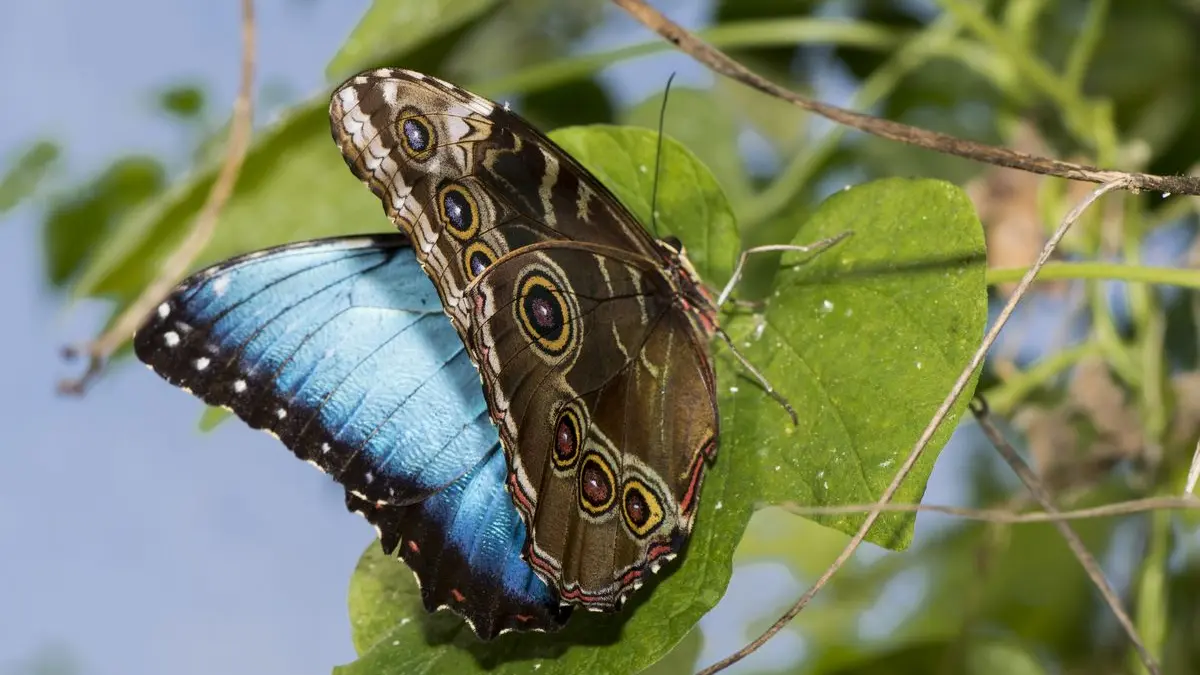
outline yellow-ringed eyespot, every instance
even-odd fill
[[[578,489],[580,505],[588,513],[592,515],[601,515],[610,509],[614,504],[616,495],[616,488],[613,470],[603,455],[594,451],[589,451],[583,456],[578,473]]]
[[[564,406],[559,413],[555,423],[552,456],[555,467],[562,471],[570,470],[575,464],[578,459],[581,446],[583,441],[584,431],[579,412],[572,407]]]
[[[636,537],[643,538],[649,535],[663,522],[664,514],[661,501],[655,493],[643,482],[636,478],[629,478],[622,487],[622,512],[626,525]]]
[[[491,247],[481,241],[474,241],[463,250],[463,263],[467,271],[468,281],[473,280],[481,274],[494,263],[497,257]]]
[[[479,229],[478,207],[474,197],[464,186],[454,183],[448,183],[439,189],[437,196],[437,209],[440,221],[451,234],[462,241],[470,240],[475,236]]]
[[[544,352],[552,356],[562,355],[571,343],[574,331],[569,308],[563,293],[548,276],[538,271],[531,271],[521,278],[517,285],[518,296],[516,304],[517,318],[527,338]]]
[[[396,129],[402,149],[409,158],[418,161],[425,161],[432,156],[437,147],[437,136],[435,128],[429,120],[411,107],[400,112],[396,125]]]

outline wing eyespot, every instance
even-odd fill
[[[613,469],[609,461],[600,453],[594,450],[588,450],[583,456],[578,469],[578,486],[579,504],[586,514],[595,517],[602,516],[611,510],[615,503],[617,488]]]
[[[413,161],[422,162],[426,161],[433,156],[437,148],[438,142],[436,129],[427,117],[417,112],[415,108],[407,108],[400,111],[396,124],[396,133],[402,149],[407,157]]]
[[[524,335],[539,352],[551,357],[561,356],[571,347],[575,337],[574,318],[564,292],[552,278],[538,270],[530,270],[517,283],[516,317]]]
[[[563,473],[569,472],[574,469],[578,462],[583,441],[586,436],[586,432],[580,408],[573,404],[568,404],[561,409],[555,422],[552,451],[551,455],[555,469]]]
[[[472,281],[479,276],[496,261],[497,257],[495,253],[489,245],[481,241],[474,241],[463,250],[463,265],[466,270],[468,281]]]
[[[472,239],[477,235],[479,228],[479,210],[478,205],[474,197],[467,188],[457,183],[450,182],[442,186],[438,191],[436,198],[438,215],[441,223],[454,237],[464,242]]]
[[[636,478],[629,478],[622,487],[622,515],[627,528],[637,539],[643,539],[654,533],[664,520],[664,511],[662,501],[656,493],[644,482]]]

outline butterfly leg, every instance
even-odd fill
[[[853,231],[849,231],[806,245],[781,244],[757,246],[744,250],[741,254],[731,277],[719,295],[716,303],[718,307],[722,306],[729,298],[741,277],[746,263],[751,254],[776,251],[792,251],[818,254],[852,235]]]
[[[736,309],[754,313],[760,313],[766,308],[766,302],[762,300],[747,300],[735,298],[728,301]]]
[[[853,231],[849,231],[806,245],[766,245],[749,248],[742,252],[731,278],[719,296],[716,303],[718,307],[727,302],[742,274],[746,262],[750,254],[773,251],[793,251],[818,254],[852,235]],[[780,404],[791,417],[793,424],[798,424],[798,416],[789,401],[776,390],[759,370],[739,351],[731,338],[722,330],[718,329],[717,334],[728,346],[739,362],[763,388],[765,392]],[[735,301],[741,306],[761,306],[761,303],[747,303],[743,301]]]
[[[716,333],[728,346],[739,362],[763,388],[767,394],[780,404],[790,416],[794,425],[798,425],[798,416],[790,402],[775,389],[760,371],[756,369],[742,353],[738,350],[730,336],[723,330],[718,328]]]

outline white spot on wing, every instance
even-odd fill
[[[396,107],[399,102],[398,90],[399,86],[397,82],[393,80],[389,80],[380,83],[379,86],[381,95],[390,107]]]
[[[218,297],[222,297],[228,290],[230,283],[230,278],[227,276],[221,276],[214,280],[212,287],[214,292]]]
[[[287,411],[283,408],[279,408],[276,412],[276,416],[281,420],[287,418]]]
[[[164,319],[168,317],[170,313],[170,307],[168,303],[164,302],[158,306],[157,312],[160,319]]]
[[[206,357],[201,357],[195,360],[194,364],[197,371],[202,371],[206,369],[210,364],[210,359]]]
[[[179,344],[180,340],[179,336],[176,332],[172,331],[167,331],[163,336],[164,343],[169,347],[174,347]]]
[[[237,379],[239,380],[235,380],[232,386],[235,393],[242,393],[247,389],[247,385],[245,381],[241,379]]]

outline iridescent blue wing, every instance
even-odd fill
[[[526,532],[504,487],[503,462],[497,431],[489,419],[477,372],[444,312],[437,294],[402,234],[307,241],[242,256],[199,272],[180,284],[138,331],[133,342],[138,357],[168,381],[212,404],[227,407],[250,425],[276,434],[296,455],[330,474],[347,489],[348,504],[376,524],[387,552],[398,552],[416,573],[429,609],[448,605],[466,616],[484,638],[506,628],[555,628],[566,620],[557,600],[519,556]]]
[[[297,244],[242,256],[200,272],[181,284],[136,334],[135,349],[140,358],[171,383],[195,394],[211,405],[227,406],[252,427],[270,430],[300,457],[333,476],[350,491],[369,500],[402,503],[417,502],[459,478],[481,461],[497,436],[479,392],[479,379],[450,323],[444,317],[438,297],[402,238],[358,237]]]
[[[487,639],[506,630],[554,630],[567,622],[572,607],[559,605],[556,597],[520,554],[526,541],[526,528],[503,485],[508,473],[503,451],[497,439],[487,460],[466,476],[422,502],[406,506],[376,505],[346,492],[346,504],[350,510],[361,514],[377,528],[385,552],[401,556],[415,571],[435,559],[441,574],[420,579],[423,604],[429,612],[447,606],[466,618],[480,637]],[[453,545],[444,545],[447,536]]]

